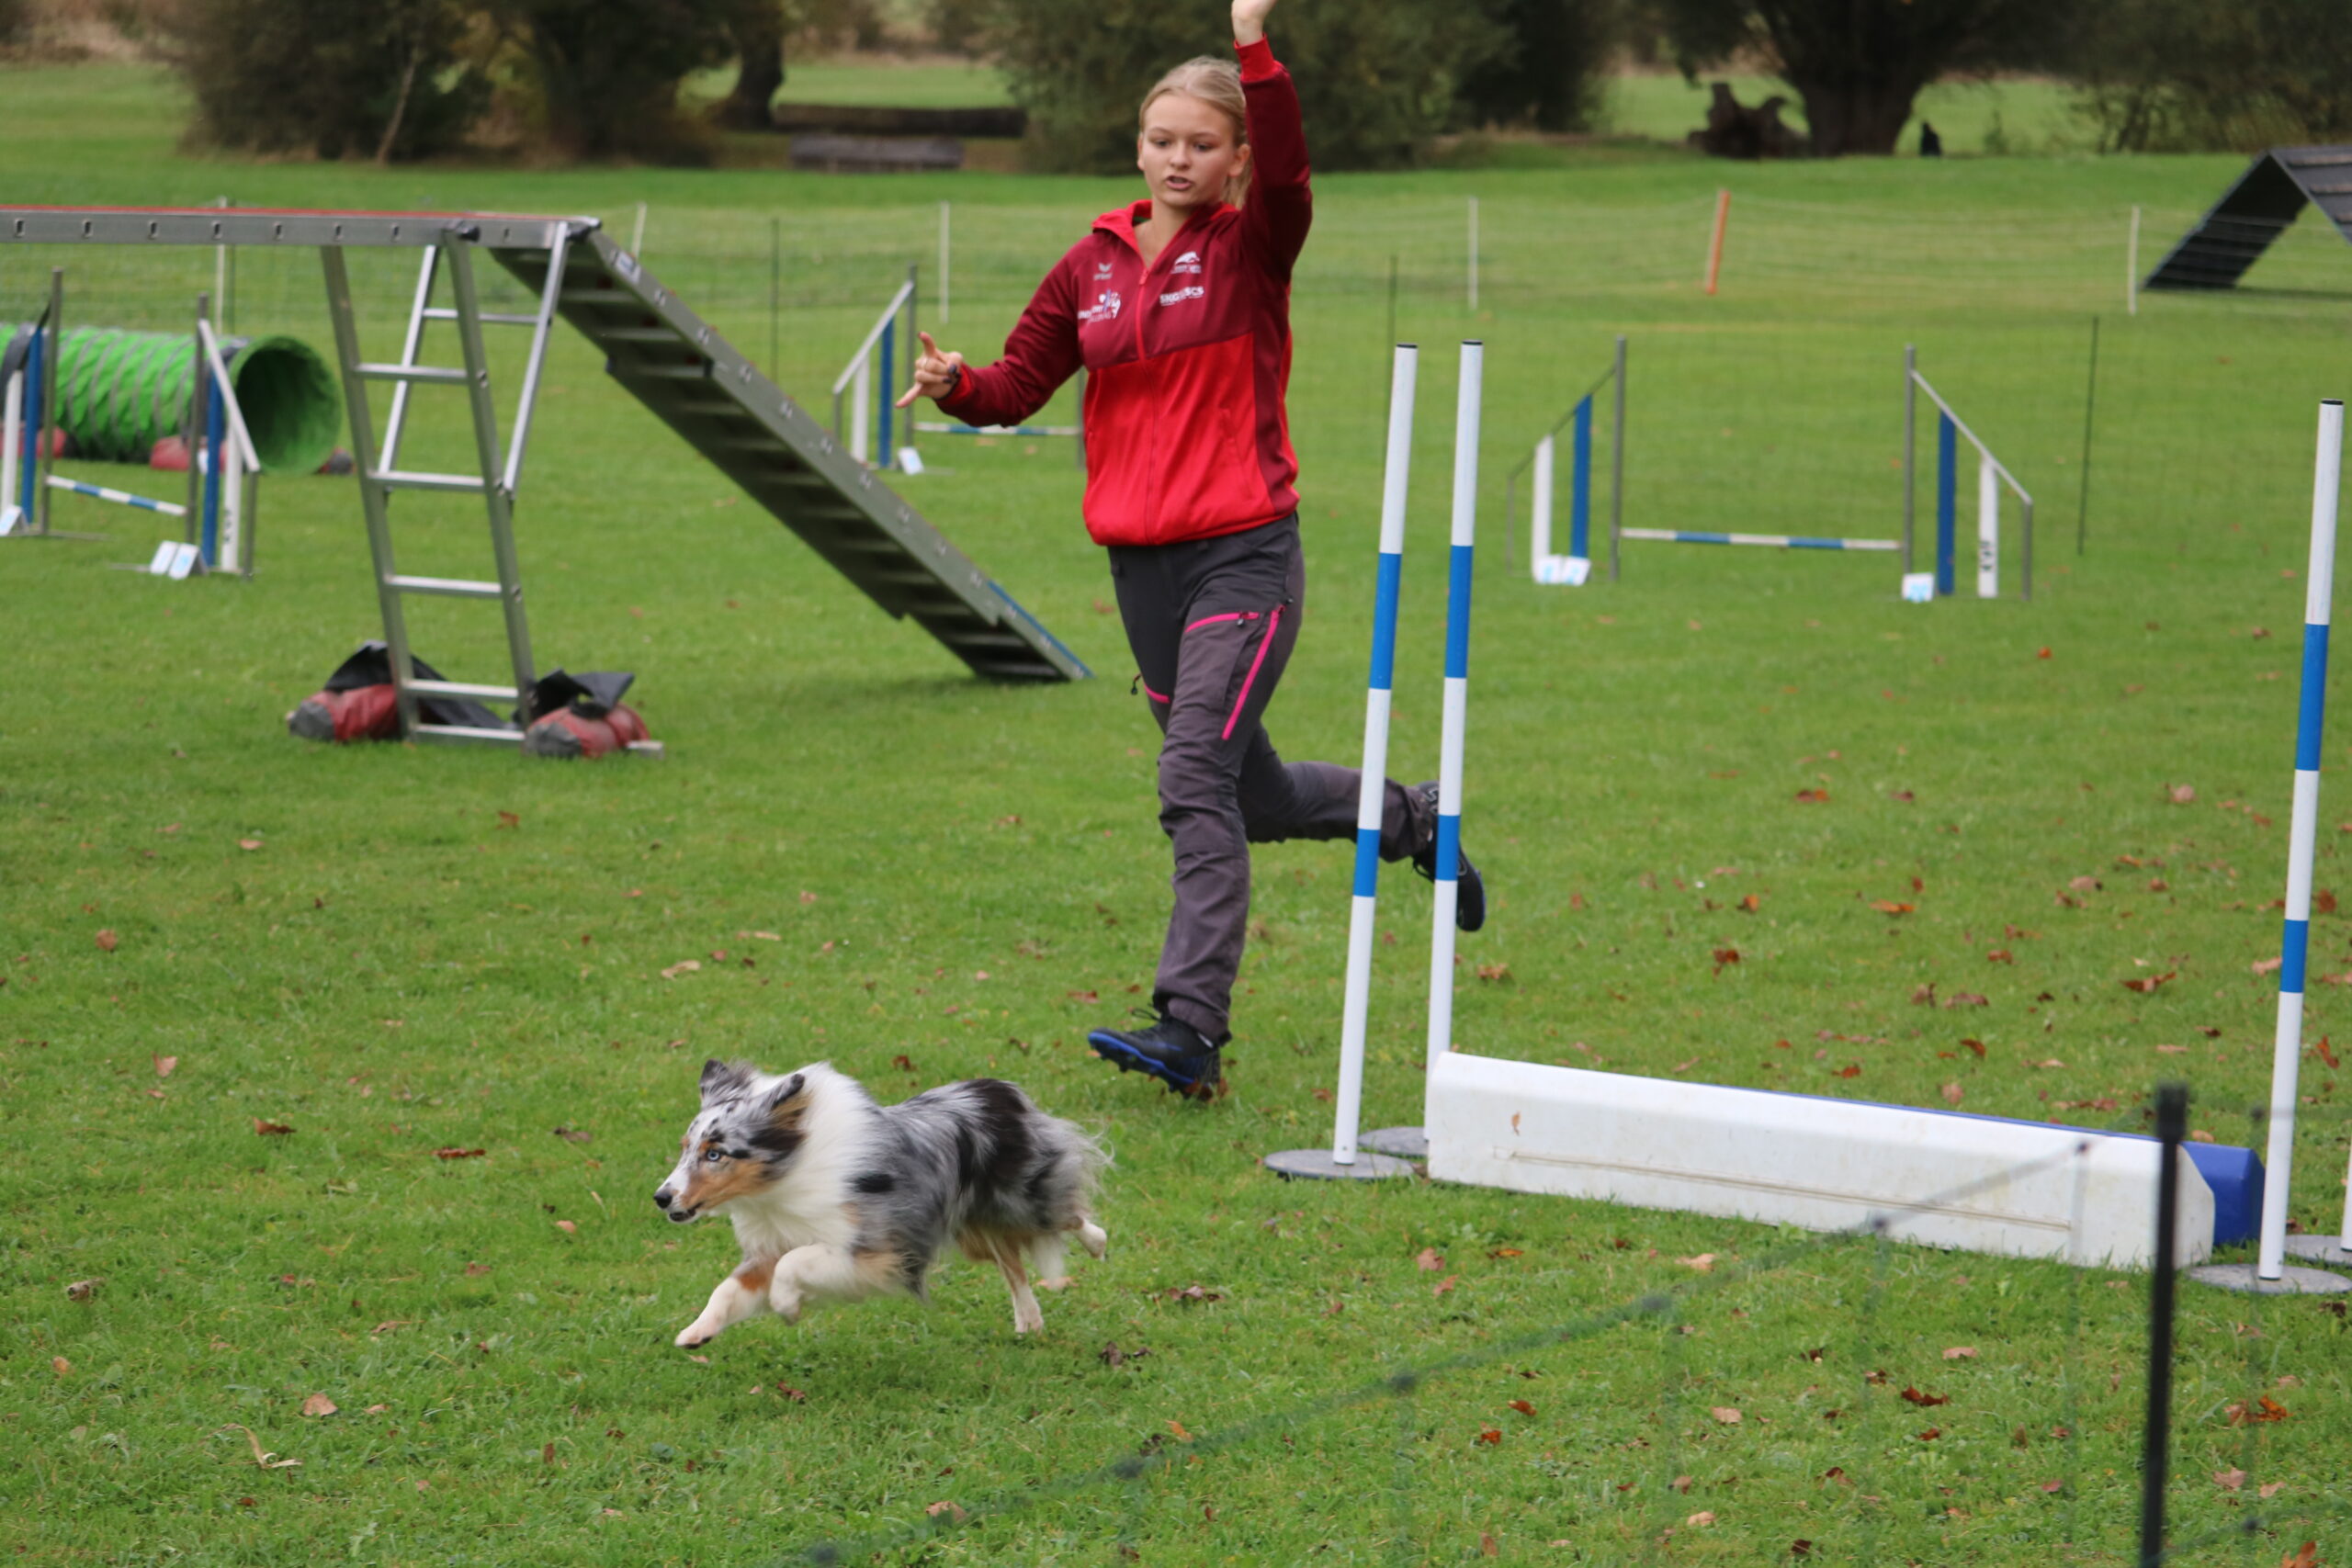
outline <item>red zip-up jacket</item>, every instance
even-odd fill
[[[1135,231],[1151,214],[1148,199],[1103,215],[1044,279],[993,366],[967,369],[941,408],[971,424],[1018,423],[1032,416],[1081,365],[1089,371],[1083,408],[1088,476],[1082,513],[1091,536],[1101,545],[1154,545],[1216,536],[1266,525],[1296,510],[1296,461],[1288,437],[1284,399],[1292,355],[1287,307],[1292,269],[1311,224],[1308,158],[1296,94],[1289,74],[1264,41],[1237,47],[1246,99],[1253,177],[1246,204],[1200,209],[1147,267]]]

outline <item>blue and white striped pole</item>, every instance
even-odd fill
[[[1483,352],[1480,341],[1461,344],[1456,423],[1436,852],[1436,871],[1426,1066],[1430,1072],[1452,1045],[1460,819],[1462,805],[1473,555],[1475,540]]]
[[[1418,357],[1417,345],[1399,344],[1394,350],[1375,606],[1365,712],[1352,906],[1343,1004],[1343,1021],[1332,1155],[1334,1164],[1350,1168],[1356,1163],[1374,935],[1380,844],[1386,798],[1386,767]]]
[[[46,478],[47,488],[177,518],[187,518],[187,506],[178,503],[157,501],[117,489],[92,485],[53,474]]]
[[[2256,1279],[2276,1281],[2282,1278],[2296,1113],[2323,731],[2344,413],[2342,401],[2326,399],[2320,406],[2307,581],[2306,614],[2279,987]]]

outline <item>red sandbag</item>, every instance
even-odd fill
[[[340,691],[323,690],[310,696],[287,716],[288,731],[300,739],[343,743],[361,740],[395,739],[398,734],[397,690],[390,682]]]
[[[173,472],[186,472],[189,465],[187,447],[184,440],[175,434],[158,440],[150,451],[149,466],[152,469]]]
[[[641,717],[626,705],[616,705],[601,717],[587,717],[567,706],[536,720],[526,733],[522,747],[526,754],[551,758],[593,760],[649,738]]]

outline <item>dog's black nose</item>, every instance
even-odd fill
[[[665,1187],[658,1190],[653,1195],[653,1201],[657,1206],[666,1211],[673,1201],[673,1192]]]

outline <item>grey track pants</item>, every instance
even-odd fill
[[[1110,547],[1116,598],[1150,711],[1164,735],[1158,765],[1160,821],[1173,849],[1173,906],[1154,987],[1154,1006],[1218,1041],[1227,1036],[1232,988],[1243,952],[1250,903],[1250,843],[1301,839],[1353,840],[1361,775],[1358,770],[1318,761],[1284,763],[1261,722],[1298,637],[1306,583],[1295,514],[1242,533],[1165,546]],[[1434,832],[1434,812],[1415,791],[1387,782],[1381,849],[1384,860],[1401,860],[1425,846]]]

